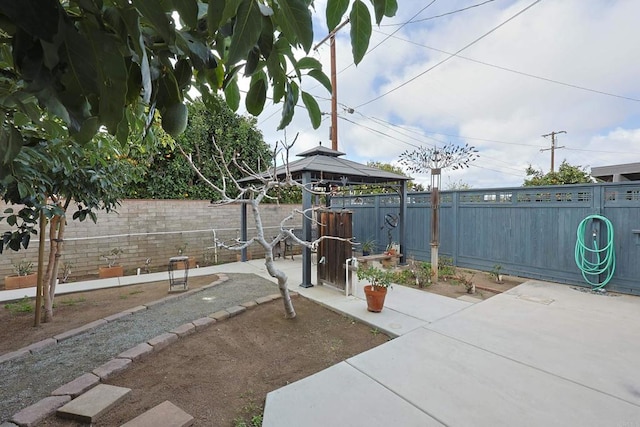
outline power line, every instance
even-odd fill
[[[619,151],[597,150],[585,149],[573,148],[565,146],[563,148],[567,150],[573,151],[586,152],[602,153],[609,154],[626,154],[624,155],[633,154],[640,154],[640,152]]]
[[[516,174],[508,172],[501,171],[485,167],[477,165],[477,164],[472,163],[468,166],[477,168],[491,171],[495,172],[509,175],[513,176],[517,176],[522,178],[526,177],[526,174]]]
[[[390,90],[356,107],[356,109],[376,101],[389,94],[401,88],[414,81],[425,74],[448,61],[460,53],[478,42],[497,30],[511,21],[543,0],[535,0],[535,1],[509,18],[463,47],[454,53],[410,79]]]
[[[415,148],[419,148],[420,146],[400,139],[387,134],[381,131],[362,124],[349,119],[343,116],[339,116],[339,118],[354,125],[362,127],[368,130],[373,133],[376,133],[397,141]]]
[[[417,23],[426,21],[446,16],[465,11],[474,8],[493,2],[495,0],[486,0],[486,1],[463,8],[442,14],[429,17],[417,20],[411,20],[407,22],[398,24],[383,24],[379,27],[384,27],[402,25]]]
[[[441,53],[454,56],[461,59],[501,70],[540,80],[581,90],[608,96],[633,101],[640,102],[640,99],[616,94],[600,90],[593,89],[578,85],[540,76],[517,70],[493,64],[483,61],[448,52],[437,48],[432,47],[393,35],[389,36],[398,40]],[[379,31],[373,30],[383,35],[387,35],[386,33]]]
[[[411,20],[418,16],[421,13],[435,3],[436,0],[432,0],[431,2],[421,9],[415,14],[411,17],[409,21],[394,25],[399,25],[399,27],[389,35],[366,52],[369,54],[399,31],[406,25],[411,22]],[[337,72],[338,75],[355,65],[352,61],[349,65]],[[318,86],[316,85],[314,88]]]
[[[472,137],[461,135],[445,134],[445,133],[426,131],[428,130],[423,130],[423,132],[428,133],[461,139],[475,140],[479,141],[488,142],[498,143],[502,144],[523,146],[537,148],[543,148],[542,146],[530,144],[510,142],[489,139]],[[384,120],[379,118],[373,117],[373,119],[382,122],[395,126],[401,127],[401,128],[413,133],[420,134],[421,136],[421,133],[408,129],[402,127],[398,125]],[[362,113],[357,112],[365,117]]]
[[[339,118],[348,122],[354,125],[359,126],[373,133],[375,133],[391,139],[397,141],[415,148],[419,148],[420,146],[395,137],[379,130],[354,121],[347,118],[343,116],[339,116]],[[491,157],[487,156],[483,154],[482,158],[506,164],[511,164],[498,159]],[[410,138],[420,143],[424,142],[403,134],[394,129],[389,128],[389,129],[402,135]],[[443,141],[420,134],[422,136],[427,138],[432,139],[440,143],[444,144],[448,141]],[[504,167],[505,168],[518,171],[520,170],[509,166]],[[509,173],[498,171],[493,169],[485,168],[486,169],[491,170],[502,173]],[[365,118],[369,119],[373,121],[374,120],[370,118],[361,114]],[[516,176],[522,176],[521,174]],[[430,145],[434,146],[433,144]]]

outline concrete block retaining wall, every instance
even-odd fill
[[[138,268],[143,268],[147,257],[151,259],[150,268],[154,270],[166,268],[170,257],[178,255],[178,248],[186,243],[185,255],[196,258],[198,265],[210,265],[214,263],[215,251],[207,248],[213,246],[213,229],[217,238],[228,243],[240,236],[240,222],[241,206],[236,204],[231,205],[213,206],[207,201],[185,200],[124,200],[115,213],[98,212],[98,221],[95,225],[90,219],[83,222],[69,220],[66,227],[64,252],[61,265],[65,262],[72,263],[71,280],[97,274],[99,266],[107,264],[99,256],[115,248],[123,249],[119,262],[124,267],[126,275],[135,274]],[[37,236],[33,236],[28,249],[17,252],[6,249],[0,257],[0,288],[4,288],[4,276],[13,274],[13,265],[22,260],[32,261],[36,266],[38,242]],[[261,214],[266,236],[276,235],[281,221],[296,209],[300,209],[301,205],[261,205]],[[218,247],[217,254],[218,263],[235,261],[237,253]],[[248,206],[247,211],[248,239],[255,235],[255,228],[251,211]],[[256,244],[249,249],[253,258],[264,258],[264,250]],[[299,214],[287,226],[301,228],[302,219]],[[10,229],[4,221],[0,225],[0,234]],[[0,202],[0,213],[8,207]],[[74,212],[69,212],[70,218]]]

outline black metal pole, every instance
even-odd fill
[[[311,242],[311,218],[307,216],[313,215],[311,209],[312,205],[311,182],[311,176],[310,172],[304,172],[302,176],[302,183],[304,187],[302,197],[302,205],[304,214],[302,228],[303,240],[307,242]],[[302,256],[303,262],[303,273],[302,282],[299,286],[306,288],[313,287],[311,280],[311,250],[307,247],[303,247],[303,252]]]
[[[241,203],[241,213],[240,217],[241,229],[241,238],[242,242],[247,241],[247,208],[246,203]],[[247,249],[245,248],[241,250],[241,261],[246,263],[247,259]]]

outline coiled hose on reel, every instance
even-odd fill
[[[615,269],[615,258],[614,235],[613,225],[606,217],[599,215],[590,215],[583,219],[580,223],[577,230],[577,239],[575,249],[575,260],[577,265],[581,272],[584,279],[592,288],[592,290],[598,290],[607,285],[613,276]],[[591,247],[588,247],[585,239],[588,224],[596,220],[601,221],[606,227],[606,245],[602,248],[598,248],[598,242],[597,233],[594,228],[591,234],[593,238]],[[600,283],[592,281],[587,276],[596,276],[598,279],[600,275],[606,273],[606,278]]]

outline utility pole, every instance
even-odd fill
[[[330,132],[331,136],[332,150],[338,151],[337,124],[337,83],[336,62],[335,31],[330,34],[330,55],[331,59],[330,63],[331,67],[331,82],[332,86],[331,107],[331,128]]]
[[[550,171],[554,173],[554,166],[555,150],[558,149],[564,148],[564,146],[556,147],[556,135],[564,133],[565,135],[567,132],[563,130],[564,131],[553,131],[547,134],[541,136],[547,138],[545,137],[551,136],[551,148],[541,149],[540,152],[542,152],[550,150],[551,152],[551,166]]]
[[[337,108],[337,84],[336,61],[335,38],[336,33],[349,22],[349,18],[339,25],[326,37],[317,44],[314,48],[316,51],[328,38],[330,41],[330,53],[331,59],[330,63],[331,67],[331,83],[332,87],[331,108],[331,129],[330,133],[333,150],[338,150],[338,137]]]

